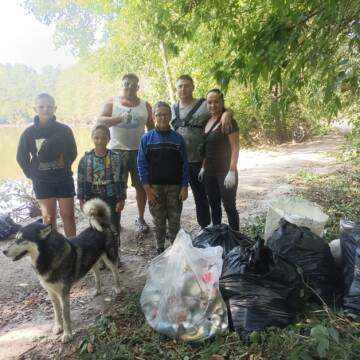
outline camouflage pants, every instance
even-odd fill
[[[158,249],[164,248],[167,226],[168,223],[168,236],[171,243],[173,242],[180,228],[180,220],[182,209],[182,201],[179,200],[179,195],[181,187],[180,185],[152,185],[152,187],[156,192],[158,196],[156,205],[149,205],[149,209],[152,216],[155,228],[156,245]]]

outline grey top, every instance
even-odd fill
[[[188,158],[188,162],[193,163],[202,161],[199,151],[199,147],[202,142],[203,138],[204,128],[209,118],[206,101],[205,100],[193,115],[187,125],[178,127],[176,131],[181,135],[182,135],[185,141]],[[179,110],[180,120],[185,119],[187,115],[195,105],[199,99],[194,99],[191,104],[184,106],[180,105]],[[175,106],[178,104],[173,104],[171,108],[172,110],[172,120],[176,119],[175,110]]]

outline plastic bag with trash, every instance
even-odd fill
[[[280,226],[272,235],[267,244],[272,250],[301,268],[305,282],[328,304],[332,303],[341,285],[341,273],[339,269],[336,265],[332,255],[328,244],[321,238],[305,227],[301,227],[282,219],[280,222]],[[322,302],[314,295],[312,299],[317,302]]]
[[[204,228],[198,236],[193,239],[193,244],[195,247],[204,248],[208,247],[221,246],[223,249],[223,256],[225,256],[235,247],[240,246],[245,247],[253,245],[253,241],[243,234],[230,228],[227,224],[221,224],[208,227]]]
[[[360,224],[345,220],[340,220],[340,237],[342,257],[343,264],[344,280],[345,285],[343,303],[344,313],[350,317],[356,317],[360,316]]]
[[[264,236],[265,242],[279,226],[280,219],[283,218],[288,221],[299,226],[303,226],[309,228],[312,232],[321,237],[323,236],[324,227],[328,219],[328,217],[322,210],[320,206],[305,199],[294,196],[282,196],[270,203],[266,219]]]
[[[229,321],[229,328],[238,332],[243,341],[248,341],[252,331],[259,331],[271,326],[284,327],[291,323],[296,315],[299,302],[301,285],[301,278],[295,266],[280,256],[274,253],[265,245],[263,240],[258,240],[252,248],[235,247],[224,259],[223,271],[220,281],[220,290],[228,307]]]
[[[228,327],[226,306],[219,291],[219,279],[223,264],[221,247],[211,247],[203,249],[193,247],[190,236],[182,230],[180,230],[172,246],[159,256],[152,260],[147,275],[146,283],[141,295],[140,302],[148,324],[155,330],[168,336],[186,341],[200,341],[225,332]]]

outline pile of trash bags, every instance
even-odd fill
[[[252,332],[261,330],[269,326],[285,327],[293,321],[297,313],[301,286],[301,278],[295,266],[280,256],[274,253],[271,249],[264,245],[264,241],[259,239],[253,246],[248,248],[236,247],[228,253],[224,260],[223,270],[220,280],[220,290],[229,310],[229,326],[231,330],[236,330],[244,341],[248,341]]]
[[[148,271],[146,283],[140,298],[141,307],[150,326],[157,331],[170,337],[194,342],[204,340],[218,334],[224,333],[228,328],[228,321],[226,307],[220,293],[218,284],[223,264],[221,247],[210,247],[203,249],[193,247],[190,236],[181,229],[172,246],[152,261]]]
[[[273,232],[272,236],[268,239],[267,244],[275,253],[283,257],[301,269],[305,283],[312,288],[312,299],[320,303],[323,301],[328,304],[334,304],[341,279],[340,272],[332,256],[329,245],[320,237],[305,227],[296,225],[285,220],[281,219],[279,223],[279,227]]]
[[[196,247],[203,248],[219,246],[223,247],[223,256],[225,257],[234,247],[239,246],[245,247],[253,245],[253,241],[245,235],[237,231],[232,230],[228,225],[224,224],[219,225],[215,225],[211,227],[207,227],[202,230],[200,234],[193,239],[193,245]]]
[[[345,220],[341,220],[340,225],[340,239],[344,276],[344,289],[343,306],[345,314],[350,317],[357,318],[360,314],[360,224],[356,224],[350,221]]]
[[[237,332],[244,341],[249,341],[252,331],[259,331],[271,326],[283,328],[292,323],[297,316],[302,302],[302,288],[311,289],[312,296],[311,300],[332,305],[336,304],[342,294],[344,313],[350,317],[358,317],[360,313],[360,224],[342,220],[340,225],[341,237],[332,244],[332,248],[318,235],[322,233],[325,217],[315,205],[311,208],[316,216],[314,221],[303,211],[297,201],[296,214],[291,214],[290,203],[286,202],[287,220],[279,217],[277,226],[267,238],[266,243],[260,238],[253,240],[223,224],[205,228],[192,242],[190,236],[181,230],[172,246],[152,261],[141,298],[141,305],[147,321],[154,330],[172,337],[188,341],[200,341],[225,332],[228,328]],[[282,210],[278,202],[277,214],[271,214],[270,225]],[[315,232],[302,224],[311,224]],[[331,249],[336,253],[337,262],[335,262]],[[311,204],[306,204],[308,210]]]

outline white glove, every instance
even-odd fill
[[[204,177],[205,170],[204,167],[202,167],[199,172],[198,177],[198,181],[201,182],[203,181]]]
[[[226,176],[224,180],[224,185],[226,189],[229,189],[234,187],[236,183],[236,175],[235,171],[232,171],[230,169]]]

